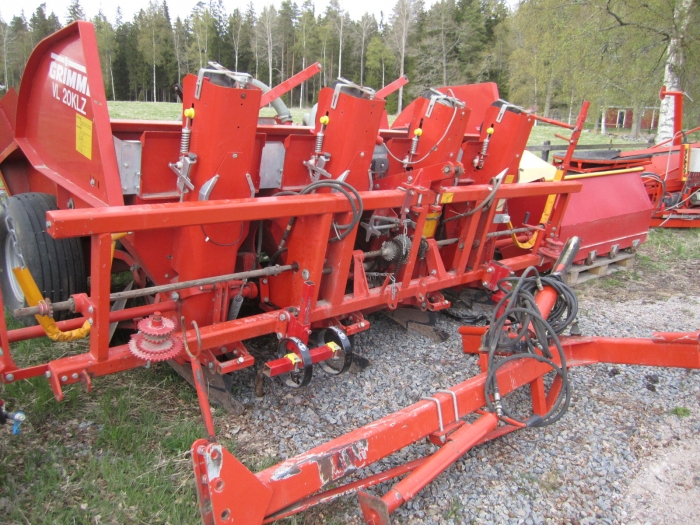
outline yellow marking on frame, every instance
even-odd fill
[[[443,204],[451,203],[453,201],[454,193],[443,193],[440,200],[440,203]]]
[[[335,353],[341,350],[341,347],[336,343],[332,341],[325,344],[328,347]]]
[[[92,158],[92,121],[77,113],[76,114],[76,150],[91,161]]]

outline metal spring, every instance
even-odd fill
[[[318,135],[317,133],[315,148],[315,153],[318,154],[322,153],[324,137],[324,135],[323,131],[319,131]]]
[[[484,140],[482,147],[481,155],[484,156],[488,153],[487,152],[489,145],[490,139],[488,135],[487,136]]]
[[[189,152],[191,132],[191,128],[186,127],[182,129],[180,153],[185,154]]]
[[[417,150],[418,144],[419,139],[418,136],[414,136],[412,140],[410,152],[411,155],[415,155]]]

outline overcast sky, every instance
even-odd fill
[[[7,23],[14,16],[20,14],[23,10],[27,20],[40,4],[45,3],[47,13],[54,12],[64,24],[70,0],[24,0],[20,1],[4,0],[0,4],[0,15]],[[104,0],[81,0],[81,4],[88,18],[93,18],[101,8],[110,21],[114,22],[117,4],[121,7],[123,20],[130,20],[139,9],[144,8],[149,0],[119,0],[115,2]],[[374,14],[378,21],[381,11],[385,12],[383,17],[387,20],[396,0],[341,0],[341,4],[354,20],[359,19],[366,11]],[[169,0],[168,5],[172,21],[178,16],[183,18],[189,15],[197,0]],[[230,13],[237,8],[245,10],[249,0],[223,0],[226,11]],[[272,3],[278,8],[282,0],[252,0],[258,14],[265,5]],[[328,4],[328,0],[315,0],[316,14],[323,12]],[[424,0],[426,7],[432,5],[435,0]],[[304,0],[296,0],[297,5],[301,5]]]

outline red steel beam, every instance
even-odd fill
[[[62,238],[118,232],[180,227],[196,224],[212,224],[236,221],[253,221],[277,218],[347,212],[351,210],[348,200],[339,194],[315,194],[292,196],[251,198],[109,207],[68,210],[54,210],[47,212],[47,231],[53,238]],[[497,194],[496,198],[516,198],[568,193],[580,191],[583,183],[576,181],[563,181],[556,183],[533,183],[525,185],[502,185]],[[398,190],[379,190],[361,193],[365,209],[373,209],[402,206],[406,192]],[[443,193],[454,193],[453,202],[480,201],[490,194],[490,186],[479,185],[475,186],[443,188]],[[417,194],[412,199],[417,201]]]

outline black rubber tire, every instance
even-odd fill
[[[3,206],[0,228],[0,281],[5,307],[11,310],[26,306],[26,302],[13,290],[11,269],[12,263],[7,261],[10,240],[5,219],[8,213],[12,220],[24,260],[42,294],[53,302],[66,301],[72,294],[85,292],[87,288],[86,270],[81,241],[77,238],[63,239],[54,239],[45,232],[46,212],[57,209],[55,196],[41,193],[22,193],[7,199]],[[71,316],[70,311],[55,312],[54,319],[63,320]],[[19,320],[26,325],[37,324],[33,316]]]

